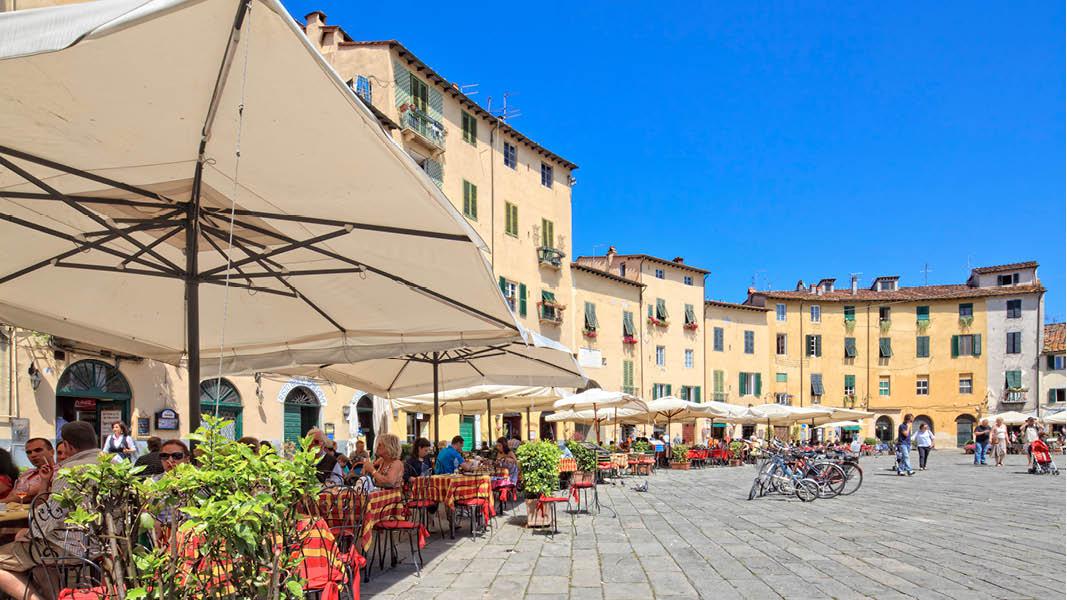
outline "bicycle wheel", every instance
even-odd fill
[[[844,471],[846,476],[845,484],[839,495],[850,495],[859,489],[862,483],[863,475],[862,469],[857,464],[845,462],[839,465]]]
[[[841,467],[834,463],[827,462],[814,464],[809,470],[808,476],[819,484],[819,494],[820,498],[832,498],[838,495],[844,487],[846,483],[846,475]]]
[[[795,482],[795,494],[802,502],[811,502],[818,498],[820,486],[815,480],[809,478],[805,478]]]

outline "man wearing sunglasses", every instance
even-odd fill
[[[0,547],[0,590],[14,598],[23,598],[27,600],[42,600],[42,595],[30,584],[29,573],[36,565],[30,553],[30,543],[47,543],[56,556],[98,556],[99,549],[88,548],[85,537],[70,530],[65,523],[68,511],[49,499],[46,504],[38,508],[33,517],[37,525],[34,535],[41,537],[32,541],[25,530],[19,532],[15,541]],[[96,433],[92,425],[86,422],[74,421],[62,426],[60,448],[68,457],[59,464],[60,469],[97,463],[100,455]],[[61,473],[56,475],[52,484],[52,492],[57,493],[65,490],[66,482]],[[39,550],[32,556],[40,556]]]

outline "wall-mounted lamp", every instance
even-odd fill
[[[40,372],[36,367],[34,363],[30,363],[28,370],[28,374],[30,378],[31,385],[33,390],[37,390],[41,382],[42,378]]]

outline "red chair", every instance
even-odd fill
[[[489,526],[489,516],[491,513],[489,506],[490,499],[469,495],[454,499],[454,506],[453,529],[454,531],[454,520],[465,517],[469,519],[472,538],[476,537],[478,534],[479,525],[483,525],[483,529]]]
[[[375,554],[379,555],[379,569],[384,571],[385,549],[382,538],[388,541],[390,549],[391,566],[395,567],[399,560],[399,552],[396,538],[401,534],[407,533],[411,556],[416,568],[416,575],[421,577],[421,548],[425,543],[425,538],[430,534],[424,525],[411,519],[410,511],[404,505],[404,500],[390,504],[381,508],[381,514],[392,514],[397,506],[402,507],[400,513],[404,517],[399,519],[386,519],[378,521],[375,525],[373,531],[373,545],[370,559],[366,568],[366,576],[369,583]]]
[[[543,495],[537,501],[536,510],[538,514],[543,514],[544,507],[547,506],[551,509],[550,514],[551,531],[554,535],[559,533],[558,526],[556,505],[560,503],[565,503],[569,505],[570,500],[570,496],[547,496]]]

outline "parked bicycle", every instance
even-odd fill
[[[768,455],[761,465],[749,494],[749,500],[774,492],[797,496],[806,502],[818,498],[832,498],[839,495],[851,495],[862,485],[862,470],[858,463],[858,457],[851,453],[835,451],[821,452],[791,448],[775,440],[768,450]]]

